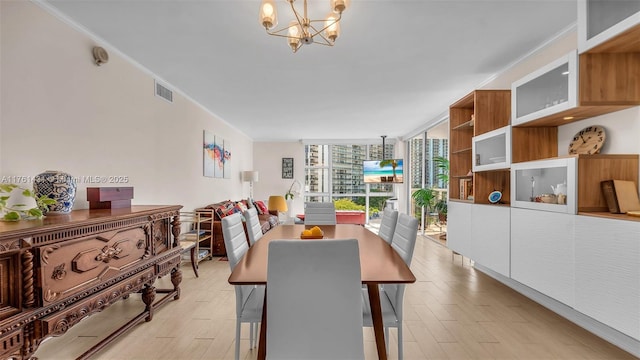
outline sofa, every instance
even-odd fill
[[[275,227],[279,225],[278,217],[276,212],[268,212],[265,201],[257,201],[253,202],[248,200],[242,200],[236,201],[227,200],[216,203],[194,210],[204,219],[212,218],[214,220],[208,221],[202,221],[200,229],[206,232],[211,231],[212,239],[212,247],[211,251],[213,256],[226,256],[226,250],[224,244],[224,240],[222,232],[222,226],[221,219],[235,213],[241,213],[250,208],[255,207],[257,211],[263,234]],[[203,242],[201,246],[206,246]],[[245,235],[246,233],[246,224],[245,226]]]

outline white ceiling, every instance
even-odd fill
[[[117,49],[208,109],[222,119],[257,141],[312,139],[378,139],[385,134],[391,139],[405,135],[436,120],[448,111],[448,106],[512,63],[574,23],[577,17],[576,0],[423,0],[351,0],[351,6],[343,15],[341,34],[334,47],[310,45],[293,54],[283,38],[268,36],[258,22],[259,0],[174,0],[170,1],[40,0],[45,1],[66,17],[107,43],[98,45]],[[329,0],[309,0],[311,18],[323,18],[328,12]],[[277,0],[280,24],[288,23],[287,1]]]

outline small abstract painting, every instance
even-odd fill
[[[214,178],[223,178],[224,174],[224,149],[223,145],[224,141],[221,137],[216,135],[214,142]]]
[[[223,155],[222,159],[223,169],[223,176],[226,180],[231,178],[231,146],[230,141],[227,140],[223,140]]]
[[[216,152],[215,145],[215,136],[210,132],[204,129],[203,138],[203,175],[206,177],[214,177],[214,171],[216,160],[215,162],[216,157],[215,152]]]
[[[231,170],[231,155],[230,142],[224,140],[221,136],[216,136],[212,133],[204,129],[203,136],[203,173],[205,177],[224,178],[229,179],[232,177]]]

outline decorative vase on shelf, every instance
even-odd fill
[[[293,201],[292,199],[288,199],[287,201],[286,199],[287,207],[288,209],[286,214],[287,218],[286,220],[288,221],[293,219]]]
[[[72,210],[76,192],[77,185],[74,177],[61,171],[48,170],[34,177],[34,191],[38,197],[44,195],[56,201],[55,204],[49,205],[46,209],[42,209],[45,215],[65,214],[69,214]]]

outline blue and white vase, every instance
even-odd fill
[[[77,188],[76,179],[72,176],[64,172],[58,171],[48,170],[35,176],[33,185],[35,194],[39,197],[44,195],[56,201],[54,205],[49,205],[47,209],[42,209],[46,215],[59,214],[69,214],[72,210]]]

